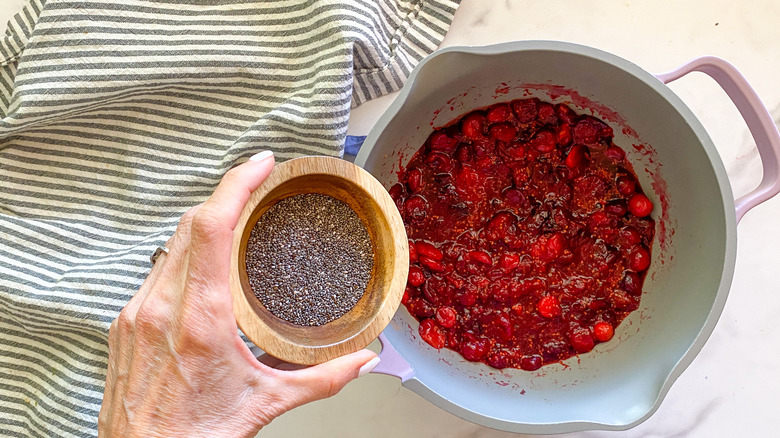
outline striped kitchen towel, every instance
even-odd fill
[[[10,22],[0,45],[0,436],[95,436],[105,374],[108,326],[149,273],[149,254],[172,234],[183,211],[207,198],[225,171],[259,150],[271,148],[280,161],[305,154],[341,155],[351,107],[399,88],[414,65],[440,44],[459,2],[451,0],[121,0],[34,0]]]

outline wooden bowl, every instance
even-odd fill
[[[378,336],[387,325],[398,308],[406,283],[408,272],[408,243],[402,219],[392,199],[380,183],[369,173],[356,165],[340,159],[327,157],[304,157],[277,164],[265,182],[252,193],[235,229],[231,261],[230,284],[235,315],[238,325],[248,338],[267,353],[285,361],[298,364],[316,364],[362,349]],[[251,231],[261,216],[272,206],[282,199],[304,193],[320,193],[341,200],[352,208],[365,226],[371,239],[374,255],[374,266],[365,292],[353,308],[339,318],[319,326],[304,326],[291,323],[272,314],[255,295],[250,285],[246,267],[246,248]]]

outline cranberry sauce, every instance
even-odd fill
[[[610,341],[618,324],[632,311],[638,308],[654,234],[654,222],[649,216],[654,206],[641,189],[623,150],[612,142],[613,131],[605,122],[588,115],[579,115],[566,105],[555,105],[533,98],[497,104],[469,113],[445,128],[434,130],[389,191],[402,215],[410,241],[410,270],[402,304],[420,321],[419,334],[432,348],[451,348],[470,361],[483,362],[495,368],[511,367],[531,370],[592,350],[596,343]]]

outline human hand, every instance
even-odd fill
[[[219,437],[252,436],[277,416],[297,406],[334,395],[350,381],[372,369],[378,362],[373,352],[364,350],[312,367],[297,367],[266,357],[258,360],[238,335],[228,282],[233,230],[250,195],[265,179],[273,168],[274,160],[271,153],[261,153],[226,174],[210,198],[184,215],[175,233],[168,242],[169,253],[159,258],[142,286],[113,322],[109,331],[109,355],[105,391],[98,422],[99,436],[188,437],[202,436]]]

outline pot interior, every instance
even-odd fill
[[[495,428],[520,432],[563,432],[597,427],[623,429],[642,421],[655,410],[674,379],[688,365],[711,332],[723,306],[733,271],[736,238],[733,199],[724,168],[710,139],[692,113],[665,85],[643,70],[622,59],[594,49],[569,44],[549,42],[526,42],[472,49],[446,49],[422,62],[396,101],[371,132],[356,161],[389,188],[396,181],[399,164],[404,166],[433,130],[470,111],[503,101],[532,97],[555,103],[566,103],[579,113],[592,114],[609,123],[615,133],[614,142],[625,150],[643,188],[656,206],[652,216],[657,221],[652,263],[646,279],[640,307],[622,322],[611,341],[597,345],[592,352],[530,372],[513,369],[498,370],[466,360],[449,349],[435,350],[419,338],[416,321],[402,305],[384,334],[415,370],[415,378],[406,385],[446,409],[466,419]]]

